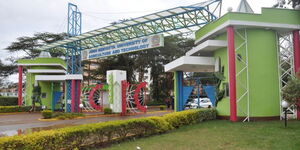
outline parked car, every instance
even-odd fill
[[[207,98],[199,98],[200,102],[198,107],[198,98],[195,98],[191,101],[187,103],[185,108],[188,109],[204,108],[212,107],[213,106],[209,98],[205,97]]]

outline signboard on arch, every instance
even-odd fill
[[[155,35],[144,37],[122,42],[116,43],[110,45],[106,45],[104,46],[91,49],[82,51],[82,60],[94,59],[98,58],[102,58],[115,55],[133,52],[143,50],[154,48],[163,47],[164,45],[164,38],[162,34],[158,34],[160,35]]]

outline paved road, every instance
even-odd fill
[[[87,118],[79,119],[67,120],[45,121],[39,121],[38,119],[42,117],[40,113],[28,113],[14,114],[0,115],[0,135],[5,135],[9,136],[19,134],[25,134],[37,131],[51,129],[64,127],[89,123],[93,123],[109,121],[114,120],[124,120],[134,118],[144,117],[151,116],[160,116],[170,112],[171,111],[166,111],[164,112],[153,112],[131,116],[122,116],[105,117],[103,116],[99,117]]]

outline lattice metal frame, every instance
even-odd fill
[[[70,104],[71,100],[71,80],[67,80],[66,83],[66,92],[65,90],[66,94],[65,92],[66,98],[66,102],[65,105],[66,103],[65,108],[66,106],[65,111],[67,112],[71,112],[71,102]]]
[[[280,107],[280,119],[283,119],[284,117],[284,111],[281,105],[282,101],[284,100],[281,93],[283,88],[285,87],[289,78],[294,78],[294,53],[293,44],[292,33],[288,33],[282,34],[278,32],[277,33],[277,48],[278,62],[278,66],[279,86],[279,93],[280,99],[279,103]],[[292,105],[287,108],[291,113],[292,111],[292,118],[296,118],[297,114],[297,107],[294,105]]]
[[[248,44],[247,33],[247,29],[241,29],[239,30],[235,30],[235,35],[242,39],[243,42],[241,44],[236,47],[235,52],[236,58],[236,62],[240,62],[238,63],[241,64],[241,68],[239,70],[235,70],[237,71],[236,76],[237,86],[238,84],[240,88],[237,89],[237,91],[242,90],[242,91],[243,92],[238,95],[237,96],[237,104],[241,103],[242,101],[246,101],[246,109],[244,108],[239,107],[239,105],[237,105],[237,109],[245,115],[247,116],[243,119],[243,122],[248,121],[249,123],[250,119],[250,100],[249,95],[250,97],[249,90],[249,80],[248,61]],[[240,78],[243,74],[244,72],[246,77],[246,82],[239,80],[239,76]],[[245,53],[245,59],[241,58],[241,56],[237,54],[239,54],[239,52],[241,52]]]
[[[66,50],[66,59],[68,67],[67,68],[67,72],[70,74],[78,74],[82,73],[81,64],[81,53],[80,48],[81,50],[81,45],[80,41],[72,41],[74,42],[67,43]],[[81,34],[81,26],[82,22],[81,13],[76,5],[69,3],[68,6],[68,24],[67,33],[69,37],[72,37],[77,36]]]
[[[80,74],[82,73],[81,62],[81,53],[80,49],[81,45],[80,46],[80,41],[72,41],[74,42],[67,43],[66,46],[66,54],[65,58],[66,58],[67,69],[67,73],[70,74]],[[81,34],[81,23],[82,25],[81,13],[76,5],[69,3],[68,6],[68,24],[67,33],[69,37],[71,37],[76,36]],[[74,88],[71,83],[73,81],[69,80],[68,79],[66,86],[66,99],[67,103],[66,108],[66,112],[70,112],[72,111],[79,112],[79,108],[76,106],[79,106],[80,98],[80,93],[76,92],[74,94],[76,98],[72,99],[72,89],[76,89],[74,90],[77,91],[80,87],[79,81],[75,81],[75,83]],[[73,104],[69,104],[68,101],[72,101]],[[74,105],[73,110],[71,105]]]
[[[86,111],[91,112],[96,111],[91,105],[89,102],[89,93],[91,92],[92,88],[96,87],[94,86],[87,86],[89,87],[84,87],[81,92],[81,99],[80,97],[81,103],[82,103],[84,107],[82,108]]]
[[[126,107],[128,108],[129,112],[134,113],[138,113],[143,112],[137,108],[136,105],[137,105],[134,98],[134,93],[135,95],[137,85],[131,84],[127,84],[126,91]],[[145,89],[144,89],[140,91],[138,96],[138,100],[139,102],[142,106],[146,106]]]
[[[68,39],[52,43],[40,48],[39,50],[47,50],[52,49],[58,47],[69,48],[71,42],[72,43],[77,42],[81,45],[80,50],[86,50],[110,44],[132,39],[140,37],[147,36],[155,34],[164,33],[168,35],[181,34],[186,32],[198,30],[202,26],[216,19],[220,16],[222,0],[209,0],[193,5],[187,6],[183,6],[170,9],[151,14],[137,18],[128,20],[121,22],[85,33],[78,36],[75,36]],[[71,22],[70,26],[73,25],[78,25],[75,23]],[[70,31],[71,28],[67,28],[69,33]],[[76,32],[70,32],[72,33],[78,33]]]

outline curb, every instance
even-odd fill
[[[120,114],[111,114],[107,115],[101,114],[97,114],[99,115],[88,115],[84,117],[78,117],[71,119],[63,119],[66,120],[70,120],[83,119],[88,118],[103,117],[120,117]],[[168,110],[164,111],[156,111],[144,113],[140,113],[132,114],[124,115],[127,116],[133,116],[141,114],[151,114],[155,113],[168,112],[172,112],[171,110]],[[48,122],[52,121],[57,121],[61,120],[56,118],[48,119],[43,119],[41,118],[37,120],[42,121]]]

